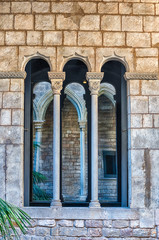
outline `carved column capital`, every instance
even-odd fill
[[[48,72],[48,75],[51,82],[53,93],[54,95],[57,94],[59,95],[61,92],[63,86],[63,82],[65,79],[65,72]]]
[[[100,89],[100,82],[102,81],[104,74],[103,72],[97,73],[99,72],[87,72],[86,77],[89,83],[89,90],[91,91],[91,95],[98,95],[98,93]]]
[[[86,126],[86,121],[79,121],[79,126],[81,130],[84,130]]]

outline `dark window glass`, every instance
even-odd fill
[[[104,177],[107,178],[116,177],[116,168],[117,170],[116,161],[116,156],[115,152],[103,152],[104,169]]]

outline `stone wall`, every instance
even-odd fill
[[[23,155],[24,149],[24,85],[25,74],[18,71],[24,71],[27,62],[32,58],[40,57],[48,61],[51,71],[58,72],[63,71],[64,64],[71,58],[76,57],[87,63],[88,71],[100,72],[104,62],[111,60],[121,61],[126,67],[126,78],[128,89],[127,95],[128,109],[128,208],[103,208],[94,210],[87,208],[61,209],[45,208],[23,208],[37,221],[26,238],[20,237],[24,239],[58,239],[75,240],[96,239],[100,240],[107,239],[158,239],[159,213],[159,189],[158,185],[159,179],[159,91],[158,69],[159,23],[159,5],[158,0],[98,0],[76,1],[59,1],[53,0],[25,1],[21,0],[13,1],[1,0],[0,5],[0,177],[1,181],[0,188],[0,197],[19,206],[24,206],[24,165],[24,159]]]

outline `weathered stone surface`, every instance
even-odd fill
[[[102,229],[100,228],[88,228],[88,236],[94,237],[98,237],[102,236]]]
[[[17,48],[15,47],[0,47],[0,71],[13,71],[17,70],[17,53],[18,55]]]
[[[135,80],[129,80],[129,84],[128,87],[129,85],[128,91],[128,95],[139,95],[140,91],[140,81],[138,80],[133,81]]]
[[[123,16],[122,19],[122,31],[138,32],[142,32],[142,17],[138,16]]]
[[[78,43],[79,45],[88,46],[97,46],[101,45],[102,41],[102,34],[99,32],[84,32],[80,31],[78,34]]]
[[[159,33],[152,33],[152,46],[157,47],[159,46]]]
[[[18,32],[11,31],[9,32],[10,31],[6,32],[6,44],[9,45],[23,45],[25,44],[25,40],[26,36],[25,32],[20,31]]]
[[[113,228],[124,228],[129,227],[129,221],[125,220],[114,220],[112,226],[113,224]]]
[[[23,90],[24,80],[22,79],[11,79],[11,82],[10,91],[23,91],[24,89]]]
[[[6,13],[10,13],[10,2],[0,2],[0,13],[4,13],[2,14]]]
[[[41,226],[50,227],[54,227],[56,224],[55,220],[51,220],[47,219],[49,220],[46,219],[44,220],[38,220],[37,225]]]
[[[4,45],[4,39],[5,35],[4,32],[0,32],[0,45]]]
[[[103,227],[103,223],[100,219],[99,221],[97,220],[86,220],[86,222],[85,223],[87,228],[102,228]]]
[[[77,32],[73,31],[64,31],[64,45],[76,45],[77,41]]]
[[[2,108],[2,92],[0,92],[0,108]]]
[[[23,101],[22,94],[18,92],[6,92],[5,94],[4,92],[3,99],[3,107],[6,108],[21,108],[23,105]]]
[[[46,15],[38,14],[40,15],[36,15],[35,18],[35,30],[54,30],[55,28],[55,16],[53,15]]]
[[[10,81],[9,79],[0,79],[0,91],[4,92],[9,91]]]
[[[17,14],[15,17],[15,29],[18,30],[32,30],[33,28],[33,19],[34,19],[33,15],[30,14],[30,15]]]
[[[1,13],[0,18],[0,30],[8,30],[13,29],[13,15],[6,15],[8,14],[2,15]]]
[[[99,3],[98,6],[98,12],[101,14],[117,14],[118,12],[118,3],[114,3],[110,2],[112,3]]]
[[[130,223],[130,227],[133,228],[139,228],[139,224],[140,224],[139,220],[131,220]]]
[[[36,227],[35,232],[36,236],[45,236],[50,235],[50,229],[46,227]]]
[[[159,31],[159,17],[157,16],[146,16],[144,19],[144,31],[151,32],[155,32]]]
[[[159,93],[158,89],[159,87],[159,80],[153,81],[154,80],[146,81],[146,80],[144,81],[143,79],[142,84],[142,95],[158,95]]]
[[[96,3],[90,2],[78,2],[79,5],[82,9],[84,13],[96,13],[97,9]]]
[[[109,228],[112,227],[112,220],[105,220],[103,221],[103,225],[105,228]]]
[[[144,163],[145,165],[144,160],[144,150],[131,150],[131,175],[134,179],[135,177],[137,178],[141,177],[144,178],[145,176],[145,167]]]
[[[111,31],[120,31],[121,29],[121,17],[119,16],[107,15],[105,15],[101,17],[101,28],[102,30]]]
[[[1,181],[2,179],[0,186],[0,198],[4,199],[5,197],[5,145],[1,145],[0,143],[0,160],[1,158],[0,165],[0,171]]]
[[[57,227],[53,227],[55,228],[51,228],[51,233],[50,231],[51,236],[58,236],[58,232],[59,228]],[[53,238],[55,237],[51,238],[51,239],[55,239]]]
[[[11,7],[11,12],[14,13],[31,13],[31,3],[29,2],[12,2]]]
[[[32,11],[36,13],[46,13],[50,12],[50,3],[48,2],[33,2],[32,5]]]
[[[24,125],[24,112],[22,108],[22,110],[18,109],[13,109],[12,112],[12,125]]]
[[[27,44],[30,45],[42,45],[42,32],[40,31],[27,31]]]
[[[144,209],[145,210],[140,210],[140,228],[154,228],[155,224],[154,210],[150,210]]]
[[[146,127],[144,128],[148,127],[151,128],[149,127],[153,127],[153,116],[149,114],[145,114],[144,116],[143,114],[143,127]]]
[[[102,229],[103,235],[103,236],[108,237],[119,237],[120,235],[120,229],[108,228],[104,228]]]
[[[119,14],[123,14],[127,15],[132,14],[133,4],[131,3],[119,3]]]
[[[56,20],[56,28],[60,30],[77,30],[79,27],[80,22],[81,18],[80,16],[79,20],[76,16],[73,18],[69,17],[65,17],[62,15],[57,15]]]
[[[142,178],[140,177],[134,177],[136,178],[131,177],[131,200],[130,207],[133,208],[145,208],[145,181],[143,177]]]
[[[87,15],[83,17],[82,18],[80,22],[80,30],[93,30],[91,31],[95,30],[99,30],[100,24],[100,17],[97,15]]]
[[[87,236],[87,229],[85,228],[74,228],[66,227],[63,227],[59,228],[59,236],[70,236],[75,237],[73,236],[78,237]]]
[[[148,33],[127,33],[127,42],[126,40],[127,46],[136,47],[150,47],[150,34]]]
[[[156,58],[137,58],[136,65],[136,71],[143,72],[154,72],[158,71],[158,59]]]
[[[73,3],[69,2],[62,2],[64,3],[58,2],[52,2],[52,8],[51,9],[53,13],[71,13],[72,11],[72,9]]]
[[[9,109],[2,109],[1,112],[1,125],[11,125],[11,110]]]
[[[75,227],[79,228],[83,228],[84,226],[84,220],[75,220],[74,225]]]
[[[22,143],[23,139],[22,128],[18,126],[12,126],[14,127],[8,126],[7,128],[4,126],[0,126],[0,133],[1,135],[0,144],[9,143],[18,144]],[[18,155],[19,157],[19,154]]]
[[[134,3],[133,6],[133,14],[138,15],[154,15],[154,4],[140,3]]]
[[[133,229],[133,236],[136,237],[150,237],[150,229]]]
[[[43,44],[46,45],[52,45],[50,46],[55,45],[61,45],[62,43],[62,32],[59,31],[55,32],[55,31],[53,32],[49,31],[45,31],[44,33]]]
[[[136,48],[136,56],[139,57],[137,56],[142,57],[151,57],[158,56],[158,49],[156,48]]]
[[[149,99],[149,112],[152,113],[158,113],[159,111],[159,96],[150,96]]]
[[[103,45],[106,46],[124,46],[125,44],[125,33],[117,32],[105,32],[103,35]]]
[[[132,96],[131,99],[131,113],[148,113],[148,97],[144,96]]]
[[[132,229],[130,228],[123,228],[125,229],[121,229],[120,234],[120,236],[124,238],[131,237],[132,235]]]
[[[159,127],[159,115],[157,114],[155,114],[154,117],[154,127]]]
[[[73,221],[69,220],[60,220],[62,221],[58,221],[58,225],[62,227],[72,227],[73,225]]]

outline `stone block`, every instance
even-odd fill
[[[92,2],[78,2],[79,5],[82,9],[84,13],[96,13],[97,9],[96,3]]]
[[[103,226],[103,222],[100,220],[86,220],[85,224],[87,228],[102,228]]]
[[[114,3],[113,2],[109,3],[99,3],[98,6],[98,13],[103,14],[118,14],[118,3]]]
[[[104,228],[102,229],[103,235],[103,236],[111,238],[109,237],[120,237],[120,229],[108,228]]]
[[[133,149],[136,148],[134,149],[144,148],[148,148],[153,149],[158,148],[159,140],[159,129],[153,129],[147,128],[149,129],[132,129],[131,132],[132,142],[131,140],[131,145]],[[153,142],[152,140],[153,138]]]
[[[29,15],[17,14],[15,17],[15,29],[18,30],[32,30],[34,25],[34,17],[33,15]]]
[[[138,177],[140,178],[134,177],[136,178],[131,178],[131,200],[130,207],[133,208],[145,208],[145,182],[144,178]]]
[[[106,228],[111,228],[112,226],[112,220],[104,220],[103,222],[103,226]]]
[[[88,236],[95,237],[101,237],[102,235],[102,229],[100,228],[88,228]]]
[[[77,32],[73,31],[64,31],[64,45],[76,45],[77,43]]]
[[[18,55],[17,47],[12,47],[8,46],[10,47],[0,47],[0,71],[16,71],[17,69],[18,59],[17,55]]]
[[[11,79],[11,82],[10,91],[19,91],[23,90],[23,84],[24,80],[22,79]]]
[[[38,220],[37,225],[47,227],[52,227],[56,226],[56,224],[55,220],[47,219],[43,220]]]
[[[82,17],[80,21],[80,30],[99,30],[100,26],[100,16],[98,15],[87,15],[83,17]]]
[[[128,239],[127,238],[132,236],[132,229],[130,228],[123,228],[125,229],[121,229],[120,234],[120,236],[124,238],[124,239]]]
[[[2,92],[0,92],[0,108],[2,108]]]
[[[142,128],[142,114],[131,114],[130,118],[131,116],[131,123],[130,127],[133,128]]]
[[[139,57],[154,57],[154,56],[158,57],[158,49],[156,48],[137,48],[135,49],[136,53],[136,56]]]
[[[105,15],[101,17],[101,28],[102,30],[111,31],[120,31],[121,29],[121,16],[117,15],[119,16],[113,15]]]
[[[76,18],[75,16],[75,20],[72,16],[72,18],[70,17],[66,17],[60,14],[61,15],[57,15],[56,20],[56,28],[60,30],[75,30],[79,29],[80,19],[81,21],[81,15],[78,19],[78,15]]]
[[[5,127],[7,126],[0,126],[0,133],[1,135],[0,144],[9,143],[18,144],[22,143],[23,139],[22,128],[18,126],[12,126],[14,127],[9,126]]]
[[[158,200],[159,192],[159,186],[158,188],[159,176],[158,172],[159,166],[159,161],[158,163],[159,155],[159,151],[157,150],[150,150],[149,155],[150,153],[150,166],[151,182],[150,180],[151,186],[151,203],[150,207],[154,209],[159,208],[159,198]]]
[[[136,71],[143,72],[157,72],[158,70],[158,58],[137,58],[136,63]]]
[[[31,13],[31,3],[29,2],[12,2],[11,5],[11,12],[14,13]]]
[[[83,228],[84,226],[84,220],[75,220],[74,222],[74,226],[78,228]]]
[[[45,31],[44,33],[43,40],[43,44],[48,46],[51,45],[51,46],[56,45],[61,45],[62,43],[62,32],[60,31]]]
[[[145,128],[149,127],[147,128],[153,127],[153,115],[149,114],[144,114],[143,117],[143,127]]]
[[[35,30],[54,30],[55,28],[55,16],[53,15],[48,15],[50,14],[46,15],[39,14],[35,16]]]
[[[132,14],[133,4],[131,3],[119,3],[119,14],[122,14],[127,15]]]
[[[142,32],[142,17],[140,16],[123,16],[122,19],[122,31],[138,32]]]
[[[119,32],[105,32],[103,35],[103,45],[106,46],[125,46],[125,33]]]
[[[23,100],[22,102],[23,95],[19,92],[6,92],[5,94],[4,92],[3,99],[3,108],[22,108],[23,106]]]
[[[32,2],[32,12],[35,13],[46,13],[50,12],[50,3],[48,2]]]
[[[102,43],[102,34],[99,32],[84,32],[80,31],[78,34],[78,43],[81,47],[81,45],[86,46],[100,46]]]
[[[144,96],[132,96],[131,99],[131,113],[148,113],[148,97]]]
[[[134,3],[133,6],[133,14],[138,15],[154,15],[154,4],[142,3]]]
[[[159,96],[150,96],[149,99],[149,112],[152,113],[159,113]]]
[[[139,224],[140,224],[139,220],[131,220],[130,223],[130,227],[133,228],[139,228]]]
[[[155,114],[154,117],[154,127],[157,127],[158,129],[159,125],[159,115],[157,114]]]
[[[79,237],[83,237],[87,236],[87,229],[85,228],[74,228],[66,227],[62,227],[60,228],[59,229],[59,236],[64,236]]]
[[[159,15],[159,4],[156,4],[156,15]]]
[[[61,2],[63,3],[59,2],[52,2],[52,4],[51,9],[52,13],[71,13],[73,11],[72,6],[73,8],[73,3],[69,2]]]
[[[132,178],[140,178],[140,177],[144,178],[145,176],[144,155],[144,150],[131,150],[131,174]]]
[[[5,173],[6,169],[4,168],[6,168],[5,163],[5,145],[0,145],[0,160],[1,158],[0,165],[0,174],[1,178],[0,191],[0,198],[4,199],[5,197]]]
[[[125,228],[129,227],[129,221],[127,220],[114,220],[112,225],[114,229],[115,228]]]
[[[35,235],[38,236],[49,236],[50,234],[50,228],[44,227],[36,227],[35,231]]]
[[[155,47],[159,47],[159,33],[153,33],[151,34],[152,38],[152,46]]]
[[[129,84],[128,95],[139,95],[140,91],[140,81],[138,80],[129,80]]]
[[[0,30],[9,30],[13,29],[13,15],[6,14],[2,15],[1,13],[0,18]]]
[[[6,44],[9,45],[24,45],[25,43],[25,41],[26,35],[24,31],[15,31],[17,32],[12,31],[8,31],[7,33],[6,31]]]
[[[126,39],[127,46],[136,47],[150,47],[150,34],[148,33],[127,33],[127,41]]]
[[[11,125],[11,110],[7,109],[2,109],[1,112],[1,125]]]
[[[22,125],[23,127],[24,123],[24,111],[19,109],[13,109],[12,112],[12,125],[17,125],[15,126],[19,125]]]
[[[0,13],[4,13],[2,14],[6,13],[10,13],[10,2],[0,2]]]
[[[51,228],[51,232],[50,233],[51,236],[58,236],[58,229],[60,228],[56,227],[52,227],[54,228]],[[53,238],[55,237],[51,238],[51,239],[55,239]]]
[[[0,92],[4,92],[9,91],[10,81],[9,79],[0,79]]]
[[[42,45],[42,32],[40,31],[27,31],[27,44],[30,45]]]
[[[152,80],[146,80],[144,81],[143,79],[142,84],[142,95],[150,95],[148,96],[153,95],[159,95],[159,80],[154,80],[156,81]]]
[[[144,31],[147,32],[155,32],[159,31],[159,17],[157,16],[148,16],[144,17]]]
[[[140,228],[154,228],[155,226],[155,221],[154,210],[150,209],[152,210],[145,209],[141,209],[140,212]]]
[[[156,209],[155,212],[155,224],[158,225],[159,225],[159,209]]]
[[[136,237],[150,237],[150,229],[133,229],[133,236]]]
[[[57,222],[59,226],[64,227],[72,227],[73,225],[73,221],[69,220],[61,220]]]
[[[4,45],[4,36],[5,36],[4,32],[0,32],[0,45]]]

